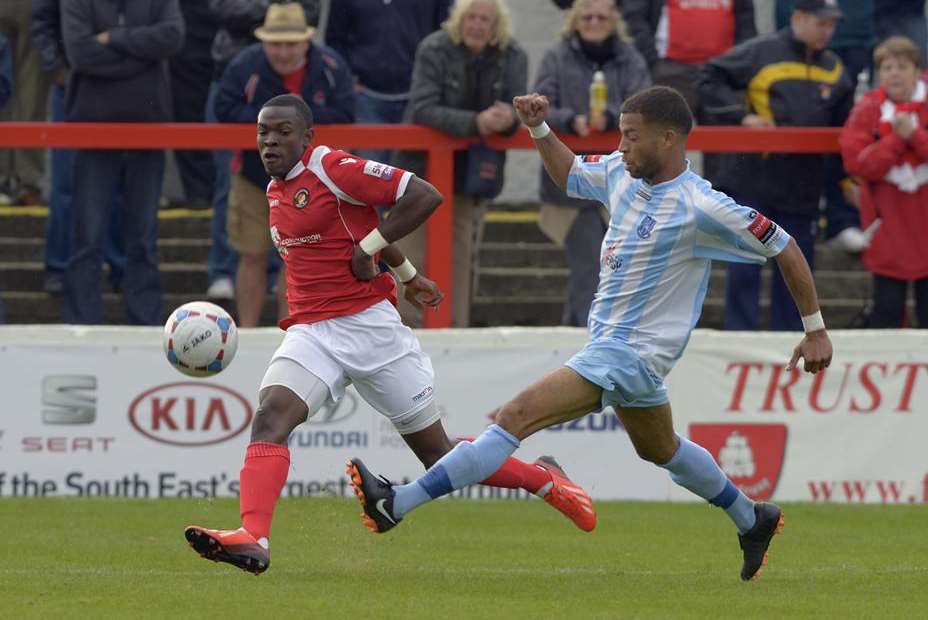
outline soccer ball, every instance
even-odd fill
[[[196,377],[205,377],[212,376],[220,372],[230,364],[236,353],[238,341],[237,327],[229,314],[219,306],[208,302],[194,301],[185,304],[174,310],[165,325],[163,339],[164,352],[171,365],[185,375]]]

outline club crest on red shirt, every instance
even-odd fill
[[[301,188],[296,191],[294,195],[293,202],[294,206],[298,209],[302,209],[306,207],[309,201],[309,190],[305,188]]]

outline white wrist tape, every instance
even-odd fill
[[[417,274],[417,270],[407,257],[402,264],[396,267],[391,267],[391,269],[395,275],[399,278],[400,282],[405,284],[413,279]]]
[[[378,228],[374,228],[359,244],[362,251],[371,256],[379,252],[389,245],[389,242],[383,237]]]
[[[543,121],[540,125],[533,127],[529,126],[528,130],[532,138],[537,140],[545,137],[549,134],[551,130],[547,123]]]
[[[806,333],[825,329],[825,324],[820,310],[814,314],[802,317],[802,322]]]

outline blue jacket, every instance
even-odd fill
[[[345,57],[358,81],[364,87],[382,94],[395,95],[408,93],[410,86],[416,49],[422,39],[439,28],[448,15],[452,0],[405,0],[398,2],[385,2],[381,0],[339,0],[331,3],[326,32],[326,43]]]
[[[910,17],[914,17],[919,18],[924,15],[926,3],[925,0],[874,0],[874,14],[883,17],[891,17],[895,18]],[[842,11],[844,9],[842,4]]]
[[[12,74],[11,51],[7,39],[0,33],[0,109],[5,105],[12,95]]]
[[[256,123],[259,111],[266,102],[275,96],[288,93],[280,76],[275,72],[267,60],[261,42],[243,49],[227,67],[220,81],[215,107],[217,118],[220,122],[237,123]],[[301,95],[311,108],[315,124],[353,123],[355,115],[353,80],[347,65],[340,55],[327,47],[311,43],[307,55],[307,72]],[[251,149],[243,154],[241,174],[263,190],[269,181],[256,151]]]

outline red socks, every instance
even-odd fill
[[[243,527],[256,538],[268,538],[275,505],[288,475],[290,458],[288,446],[265,442],[253,442],[247,446],[244,464],[240,474],[240,511]]]
[[[288,446],[265,442],[252,442],[247,448],[243,467],[240,473],[240,511],[243,527],[257,539],[269,537],[271,523],[276,502],[287,479],[290,462]],[[509,457],[500,469],[480,483],[489,486],[504,488],[520,488],[534,494],[552,480],[550,473],[543,468]]]
[[[501,488],[520,488],[534,494],[545,485],[552,481],[551,474],[541,467],[510,457],[504,463],[496,472],[484,480],[479,484]],[[461,438],[465,441],[473,441],[473,438]]]
[[[552,481],[551,474],[541,467],[510,457],[504,463],[500,469],[480,483],[481,484],[494,487],[509,488],[521,488],[534,494],[545,485]]]

